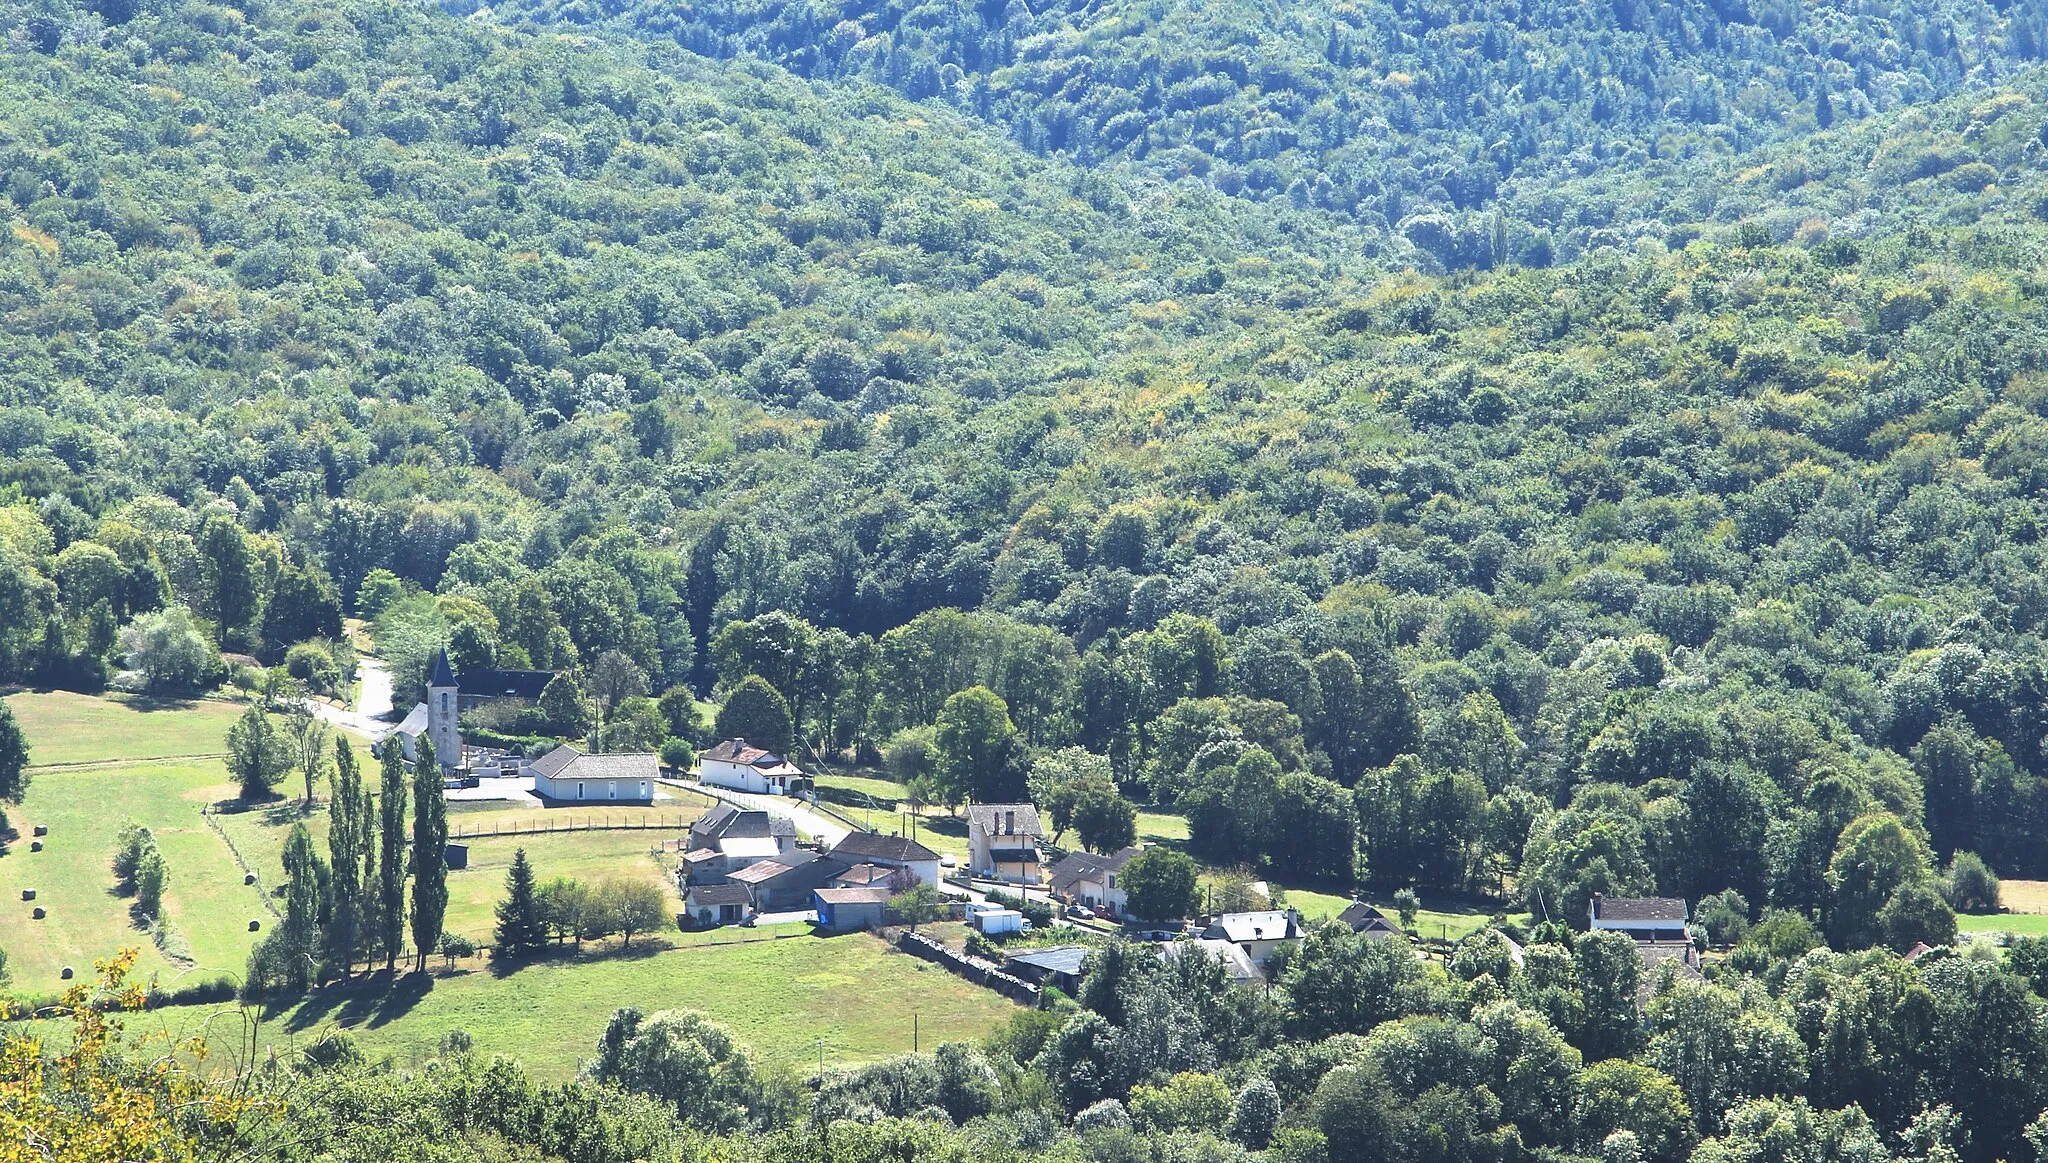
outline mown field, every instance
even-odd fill
[[[534,963],[503,973],[475,958],[453,976],[403,978],[394,989],[380,985],[327,990],[291,1007],[262,1014],[257,1046],[306,1045],[334,1029],[347,1029],[368,1056],[409,1063],[429,1058],[449,1031],[466,1031],[480,1054],[516,1055],[541,1078],[572,1077],[616,1007],[701,1009],[732,1030],[760,1060],[781,1066],[815,1065],[821,1051],[830,1063],[871,1061],[911,1050],[914,1016],[919,1044],[927,1050],[945,1041],[979,1039],[1010,1018],[1017,1007],[995,994],[897,951],[871,934],[813,938],[803,925],[667,934],[622,953],[613,940],[582,955]],[[212,1030],[218,1052],[227,1052],[240,1024],[221,1017],[222,1007],[195,1006],[153,1012],[138,1020],[181,1037]]]
[[[128,945],[141,949],[140,970],[168,980],[186,974],[240,973],[256,935],[247,930],[250,919],[270,920],[257,889],[246,887],[231,852],[202,816],[202,809],[235,793],[217,754],[240,706],[217,701],[168,702],[27,691],[6,700],[31,744],[31,782],[23,803],[6,811],[19,836],[0,857],[0,949],[7,953],[11,989],[24,995],[42,995],[59,989],[64,966],[89,975],[93,962]],[[130,821],[150,827],[171,869],[163,909],[172,934],[161,952],[131,914],[132,898],[119,894],[111,865],[120,829]],[[32,851],[36,826],[48,828],[41,852]],[[21,899],[26,888],[37,892],[33,903]],[[47,911],[40,921],[31,914],[38,905]]]

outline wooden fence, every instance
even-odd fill
[[[659,817],[601,815],[561,820],[477,823],[466,827],[451,820],[449,840],[468,840],[497,837],[513,837],[557,833],[605,831],[653,831],[686,832],[695,816],[680,815]]]

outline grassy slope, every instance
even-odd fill
[[[23,804],[9,813],[24,835],[0,861],[0,949],[7,950],[12,988],[27,994],[49,993],[60,987],[59,970],[66,964],[86,973],[94,961],[130,944],[142,948],[141,968],[171,977],[182,969],[167,962],[129,918],[130,898],[117,895],[110,865],[120,827],[130,819],[151,827],[170,867],[165,910],[174,931],[183,939],[198,971],[239,973],[256,936],[246,931],[249,918],[268,918],[256,889],[246,887],[227,847],[200,817],[200,806],[232,791],[217,760],[108,767],[38,774]],[[37,922],[20,892],[34,887],[48,917]],[[30,852],[29,831],[37,824],[49,826],[44,852]]]
[[[900,953],[867,934],[821,939],[790,926],[756,930],[727,929],[704,935],[668,934],[678,947],[534,964],[501,978],[486,968],[435,980],[425,993],[416,992],[417,979],[403,980],[396,994],[377,989],[322,994],[278,1015],[267,1025],[266,1038],[310,1040],[332,1025],[349,1027],[366,1053],[407,1061],[430,1054],[449,1030],[467,1030],[480,1053],[517,1055],[542,1077],[566,1078],[589,1053],[614,1008],[699,1008],[727,1026],[764,1061],[798,1066],[816,1061],[821,1037],[828,1060],[844,1062],[872,1060],[911,1050],[912,1013],[916,1013],[922,1047],[981,1037],[1009,1017],[1015,1007],[997,995]],[[160,1012],[176,1029],[196,1024],[205,1008]]]
[[[189,756],[215,756],[225,753],[225,732],[244,708],[241,704],[214,700],[176,701],[142,699],[119,695],[96,697],[64,692],[24,692],[5,699],[30,741],[32,766]]]

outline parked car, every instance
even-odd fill
[[[958,864],[956,857],[951,854],[942,854],[939,863],[942,868],[951,869],[956,868]]]
[[[1097,914],[1087,906],[1073,905],[1065,908],[1065,915],[1070,918],[1085,920],[1097,920]]]

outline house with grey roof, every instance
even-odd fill
[[[728,924],[742,923],[754,915],[752,896],[747,886],[728,882],[716,884],[694,885],[684,891],[684,913],[689,922],[701,928],[710,928]]]
[[[1239,947],[1255,965],[1263,966],[1278,948],[1299,944],[1303,934],[1299,916],[1294,910],[1270,910],[1253,912],[1226,914],[1215,916],[1199,936],[1206,940],[1223,940]]]
[[[806,909],[812,907],[812,893],[849,867],[844,861],[799,848],[775,858],[754,863],[728,874],[728,881],[746,886],[757,910],[762,912]]]
[[[758,810],[744,810],[725,803],[712,808],[690,825],[682,866],[685,883],[717,883],[733,872],[760,861],[776,858],[797,849],[797,835],[793,821]]]
[[[968,820],[969,868],[973,875],[1018,884],[1039,884],[1043,878],[1039,845],[1043,838],[1043,826],[1035,805],[1028,803],[971,804],[967,809]]]
[[[1405,935],[1380,909],[1365,902],[1355,900],[1338,915],[1337,920],[1356,933],[1378,940],[1399,938]]]
[[[855,831],[847,834],[828,854],[845,868],[864,863],[905,870],[919,883],[937,886],[940,878],[938,853],[904,836]]]
[[[1690,938],[1686,928],[1689,915],[1686,902],[1679,898],[1609,898],[1596,892],[1589,902],[1590,929],[1623,932],[1640,942],[1686,941]]]
[[[550,806],[617,806],[652,803],[659,766],[658,757],[650,753],[588,754],[566,743],[533,762],[534,793]]]
[[[891,893],[885,888],[825,888],[814,889],[812,895],[818,926],[827,932],[846,933],[878,928],[885,924]]]
[[[1082,851],[1070,852],[1052,866],[1047,875],[1048,886],[1053,893],[1073,903],[1082,905],[1113,918],[1122,916],[1126,910],[1126,897],[1119,881],[1121,869],[1143,849],[1132,845],[1108,856]]]
[[[1220,961],[1234,986],[1264,985],[1266,981],[1264,973],[1241,946],[1228,940],[1183,937],[1159,944],[1161,959],[1170,965],[1190,956],[1204,956]]]

